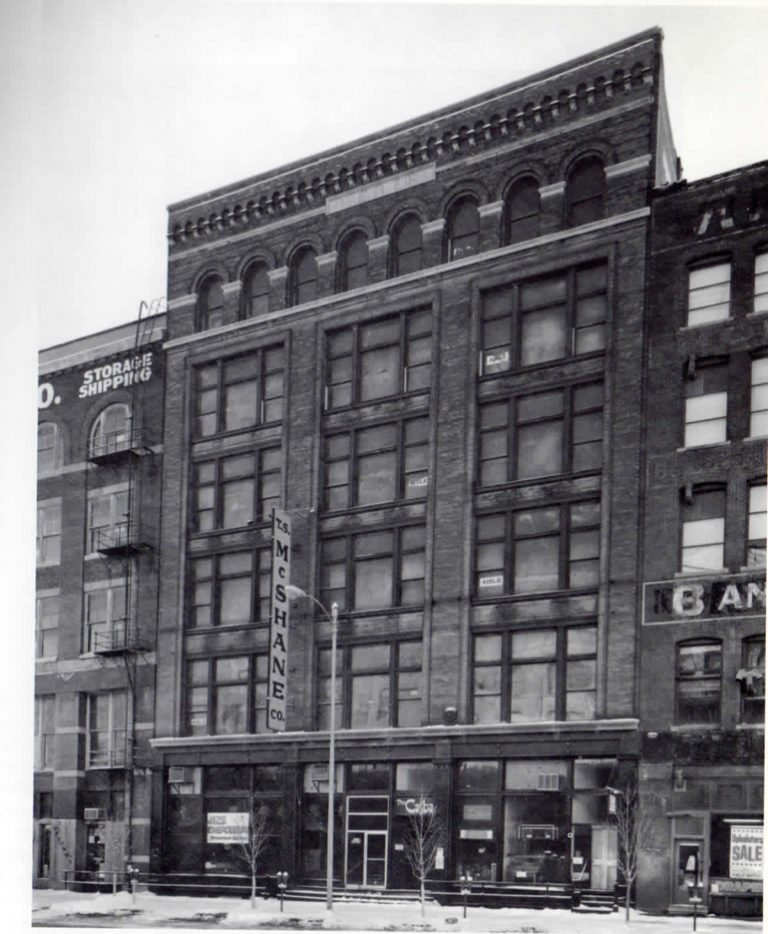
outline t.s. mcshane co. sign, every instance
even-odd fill
[[[648,583],[644,585],[643,625],[658,625],[672,623],[723,619],[733,617],[764,616],[766,605],[765,595],[766,580],[764,571],[760,573],[711,577],[700,577]]]
[[[289,603],[286,587],[290,579],[290,547],[291,535],[290,516],[281,510],[273,508],[271,597],[270,608],[270,638],[267,713],[267,725],[274,731],[286,731],[286,721]]]

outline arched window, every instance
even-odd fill
[[[342,247],[339,266],[338,288],[342,291],[362,287],[368,284],[368,252],[367,239],[361,231],[357,231],[349,236]]]
[[[568,226],[577,226],[600,219],[604,216],[605,171],[602,160],[596,156],[590,156],[578,161],[569,174],[567,185]]]
[[[509,192],[506,203],[506,243],[514,243],[524,241],[539,235],[540,198],[538,181],[532,177],[526,177],[515,183]]]
[[[224,302],[224,295],[221,280],[217,277],[211,277],[204,282],[199,292],[197,306],[197,330],[204,330],[218,327],[223,324]]]
[[[721,642],[714,640],[682,643],[677,646],[676,659],[676,723],[687,725],[715,725],[720,723],[722,657]]]
[[[448,260],[458,259],[476,253],[479,247],[479,212],[476,202],[470,198],[464,198],[454,207],[449,216],[448,232]]]
[[[267,266],[262,263],[254,263],[248,270],[244,278],[242,298],[242,317],[247,318],[260,316],[269,312],[270,300],[270,285]]]
[[[38,472],[55,470],[60,464],[60,447],[59,440],[60,436],[58,426],[50,421],[38,426],[37,458]]]
[[[91,456],[98,456],[126,450],[131,446],[131,422],[130,407],[122,402],[107,406],[97,417],[91,430],[89,451]]]
[[[393,261],[393,275],[402,275],[422,269],[423,260],[422,251],[422,233],[420,219],[415,215],[408,215],[399,222],[395,229],[394,236]]]
[[[304,247],[294,258],[291,265],[290,284],[290,305],[297,305],[317,299],[318,275],[315,251],[310,247]]]

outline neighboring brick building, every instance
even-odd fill
[[[654,196],[648,291],[645,445],[647,458],[644,498],[644,609],[640,628],[642,760],[640,782],[646,812],[654,816],[644,841],[638,903],[652,910],[688,908],[688,883],[697,864],[709,909],[730,914],[760,914],[762,896],[763,773],[764,719],[766,441],[768,416],[768,162],[691,183],[672,186]]]
[[[55,887],[72,878],[111,881],[111,871],[123,872],[127,861],[147,867],[149,855],[148,739],[152,734],[154,711],[154,631],[157,609],[157,557],[163,386],[162,315],[49,348],[40,353],[38,457],[34,822],[34,885]]]
[[[335,875],[338,886],[402,887],[413,883],[402,850],[407,798],[424,793],[434,802],[447,828],[435,879],[453,879],[464,869],[486,883],[570,882],[605,891],[616,882],[616,849],[606,787],[634,774],[639,752],[636,670],[642,437],[641,403],[646,256],[651,190],[678,179],[664,101],[659,32],[654,30],[503,88],[260,176],[170,207],[167,368],[152,842],[152,871],[207,876],[242,870],[218,828],[248,808],[252,790],[271,814],[272,842],[262,867],[308,882],[324,877],[330,623],[306,601],[293,604],[287,732],[266,730],[270,515],[277,504],[292,518],[292,582],[328,606],[339,602],[338,780]]]

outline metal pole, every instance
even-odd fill
[[[336,656],[338,613],[338,606],[335,601],[331,607],[331,674],[330,683],[331,703],[329,733],[329,768],[328,791],[327,831],[326,902],[328,911],[333,911],[333,880],[334,844],[335,786],[335,725],[336,703]]]

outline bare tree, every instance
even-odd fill
[[[267,807],[257,805],[256,799],[252,799],[248,817],[247,842],[234,845],[238,848],[234,851],[241,863],[245,864],[249,871],[251,883],[250,898],[251,908],[255,907],[258,862],[269,842],[270,834],[270,825]]]
[[[630,906],[631,890],[637,878],[639,858],[639,849],[647,822],[642,814],[637,786],[634,781],[630,781],[620,789],[608,789],[614,800],[614,809],[611,816],[617,832],[618,851],[617,856],[617,867],[623,876],[626,884],[625,905],[625,922],[630,922]]]
[[[425,916],[425,883],[435,864],[443,836],[443,826],[434,803],[423,795],[415,800],[414,810],[408,814],[408,823],[404,841],[404,852],[413,874],[419,883],[420,889],[421,915]]]

